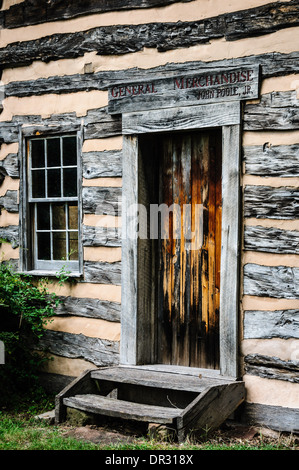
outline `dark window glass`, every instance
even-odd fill
[[[77,164],[77,146],[76,137],[66,137],[64,138],[63,139],[63,166],[76,166]]]
[[[70,261],[71,260],[78,260],[78,232],[69,232],[69,246],[68,251]]]
[[[48,171],[47,169],[48,181],[48,197],[61,197],[61,170],[59,169],[49,169]]]
[[[40,232],[42,233],[37,233],[37,237],[38,255],[38,259],[43,260],[50,260],[51,258],[50,245],[50,233],[46,232]]]
[[[63,170],[64,174],[63,173],[64,182],[63,187],[64,197],[76,197],[77,195],[77,169],[75,168],[66,168]]]
[[[46,203],[41,203],[37,204],[37,229],[40,230],[49,230],[50,228],[50,204]]]
[[[65,208],[65,204],[53,204],[52,207],[52,224],[53,224],[52,228],[55,230],[63,229],[64,231],[66,228],[66,219]]]
[[[60,150],[60,140],[59,138],[55,138],[51,139],[51,138],[47,140],[47,166],[50,167],[60,167],[61,165]]]
[[[41,198],[45,197],[45,171],[43,170],[36,170],[32,171],[32,197],[35,198]]]
[[[31,143],[31,164],[32,168],[41,168],[45,167],[45,159],[44,144],[44,140],[32,140]]]
[[[68,217],[68,228],[77,230],[78,228],[78,208],[77,204],[70,204],[68,207],[68,212],[69,210]]]
[[[66,232],[53,232],[53,259],[55,260],[59,260],[66,259]]]

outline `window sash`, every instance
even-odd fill
[[[80,221],[78,171],[78,136],[73,134],[56,137],[42,137],[34,140],[44,141],[43,148],[44,155],[41,154],[41,166],[32,168],[32,145],[33,139],[28,141],[27,181],[28,193],[27,191],[28,212],[31,222],[28,227],[31,232],[31,269],[39,271],[44,271],[49,272],[64,269],[73,273],[80,271],[80,248],[79,244],[80,236]],[[51,206],[51,215],[55,204],[60,204],[64,205],[65,228],[61,229],[53,229],[52,220],[49,229],[38,229],[37,224],[37,216],[38,204],[46,203]],[[48,197],[47,179],[47,172],[50,170],[59,170],[61,175],[60,188],[62,196]],[[47,155],[48,139],[59,139],[60,149],[60,166],[48,166]],[[77,165],[71,164],[64,164],[64,160],[68,157],[63,152],[63,139],[69,137],[76,138],[76,157]],[[32,192],[32,173],[39,170],[44,172],[45,190],[45,197],[33,197]],[[76,169],[77,178],[74,182],[76,192],[76,196],[63,196],[65,169]],[[43,233],[48,233],[50,237],[50,246],[46,248],[50,250],[50,259],[40,259],[38,253],[38,236]],[[61,233],[65,246],[65,259],[54,259],[54,240],[55,234]],[[69,215],[69,208],[72,203],[76,203],[77,207],[77,224],[76,228],[70,228],[68,219]],[[77,259],[71,259],[70,253],[71,245],[76,243]],[[74,242],[70,243],[72,234],[78,234],[73,238]],[[64,249],[62,243],[62,251]]]
[[[65,179],[65,173],[69,170],[77,169],[76,174],[77,175],[78,168],[77,136],[71,135],[64,135],[66,136],[31,139],[29,142],[28,176],[28,202],[47,200],[63,200],[67,201],[71,199],[74,200],[78,200],[78,185],[76,185],[76,195],[64,196],[64,184],[67,179]],[[77,164],[64,164],[64,152],[63,139],[76,138],[76,147],[77,159],[76,157]],[[50,166],[48,160],[48,147],[47,142],[51,140],[59,140],[60,149],[60,153],[59,157],[60,165]],[[49,172],[55,171],[59,170],[60,184],[60,195],[56,196],[49,195],[49,189],[48,184]],[[43,157],[44,165],[38,166],[33,166],[32,161],[33,153],[32,149],[33,141],[44,141],[43,150]],[[32,192],[33,190],[33,175],[37,172],[43,173],[44,192],[44,196],[33,196]],[[76,181],[77,183],[78,178],[77,176]]]
[[[78,208],[76,203],[76,211],[75,228],[72,228],[71,211],[70,212],[71,203],[56,204],[47,202],[47,207],[38,207],[43,205],[39,203],[32,203],[31,217],[32,217],[34,257],[35,270],[40,261],[51,261],[55,263],[63,259],[55,256],[55,237],[60,234],[62,238],[61,255],[67,264],[71,261],[78,261],[78,259],[72,259],[73,255],[79,257],[79,244],[78,227],[79,223],[78,218]],[[49,252],[48,255],[50,259],[39,256],[39,238],[43,234],[48,235],[48,246],[46,246]],[[59,206],[63,213],[58,215],[62,223],[60,227],[55,225],[55,215],[54,210]],[[39,216],[43,215],[42,210],[45,210],[48,220],[42,228],[38,225]],[[76,245],[76,251],[72,254],[72,240],[74,240]],[[72,234],[77,236],[72,239]]]

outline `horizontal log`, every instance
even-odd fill
[[[85,117],[77,116],[75,112],[68,113],[54,114],[44,119],[41,115],[22,115],[14,116],[12,122],[2,122],[0,128],[0,145],[3,143],[10,143],[19,142],[19,131],[22,126],[22,135],[25,137],[30,137],[39,133],[39,135],[52,135],[62,133],[80,131],[83,125],[84,139],[96,138],[102,138],[121,135],[121,116],[111,117],[108,113],[107,107],[102,108],[96,108],[88,111]],[[17,173],[17,164],[14,160],[14,156],[12,153],[7,160],[1,163],[0,169],[5,166],[13,173],[14,177]]]
[[[259,104],[246,104],[244,112],[243,128],[247,131],[266,130],[295,130],[299,128],[299,124],[298,109],[299,101],[297,100],[296,91],[291,91],[287,92],[276,92],[265,95]]]
[[[86,298],[82,298],[66,297],[60,296],[60,304],[55,309],[56,315],[65,315],[85,317],[92,318],[101,319],[113,322],[119,322],[121,313],[121,304],[114,302],[105,301],[97,299]]]
[[[18,247],[19,245],[19,227],[10,225],[11,226],[4,227],[0,227],[0,242],[5,240],[5,241],[9,242],[14,249]]]
[[[244,291],[244,295],[248,295],[266,297],[292,299],[299,299],[299,268],[280,266],[262,266],[255,264],[246,264],[244,267],[244,281],[243,285]]]
[[[91,139],[104,138],[121,135],[121,129],[122,129],[120,116],[111,116],[108,112],[107,106],[99,109],[89,110],[84,121],[84,139],[86,140]]]
[[[119,342],[110,341],[102,339],[89,337],[82,334],[74,334],[58,331],[45,330],[45,333],[36,346],[36,349],[45,351],[63,357],[75,359],[83,359],[92,363],[97,366],[104,366],[118,364],[119,362]]]
[[[217,126],[240,124],[240,102],[223,102],[221,106],[222,113],[219,113],[219,104],[214,103],[205,105],[185,107],[179,107],[160,109],[144,112],[134,112],[123,115],[123,134],[138,134],[142,133],[194,129]]]
[[[20,178],[19,163],[18,155],[10,153],[2,160],[0,160],[0,171],[4,171],[6,175],[10,176],[12,178]]]
[[[97,247],[98,246],[116,247],[120,247],[122,238],[121,233],[121,228],[102,227],[98,227],[90,226],[83,225],[83,246]]]
[[[85,126],[84,131],[84,140],[103,138],[112,137],[121,135],[121,121],[119,120],[115,122],[112,121],[91,123]]]
[[[2,12],[3,27],[8,28],[15,28],[30,25],[38,24],[51,21],[60,21],[64,19],[69,19],[78,17],[83,15],[87,15],[112,11],[118,11],[134,9],[145,9],[155,7],[163,7],[175,3],[185,3],[195,0],[109,0],[109,3],[105,0],[82,0],[79,2],[74,2],[71,0],[57,0],[50,2],[47,0],[32,0],[29,2],[24,2],[20,4],[12,5],[9,9]]]
[[[145,48],[155,48],[159,51],[173,50],[179,48],[208,43],[210,40],[224,37],[229,41],[272,33],[281,29],[298,25],[299,21],[299,4],[298,0],[290,2],[276,2],[247,10],[225,14],[197,21],[170,23],[153,23],[137,25],[118,25],[98,27],[82,32],[56,34],[29,41],[19,42],[10,44],[0,50],[0,62],[3,68],[30,64],[35,60],[41,60],[46,62],[53,60],[81,57],[86,53],[95,51],[98,55],[118,55],[141,51]]]
[[[81,126],[79,122],[75,123],[68,123],[67,121],[58,123],[54,121],[52,124],[48,122],[44,122],[41,120],[40,122],[34,125],[29,125],[22,128],[22,136],[30,138],[36,135],[44,136],[48,136],[52,135],[57,136],[58,134],[69,133],[73,133],[81,130]]]
[[[244,339],[263,339],[280,338],[284,339],[295,338],[299,339],[299,310],[282,310],[278,311],[244,311]]]
[[[119,149],[114,151],[89,152],[82,153],[83,177],[87,179],[107,177],[122,177],[122,153]]]
[[[296,90],[291,90],[287,91],[275,91],[262,95],[260,102],[258,105],[260,107],[285,108],[293,107],[298,108],[299,102],[297,96]],[[253,105],[248,104],[249,110]]]
[[[299,383],[299,361],[284,361],[276,357],[269,357],[263,355],[255,354],[245,356],[244,360],[245,366],[245,370],[247,374],[252,375],[258,376],[263,378],[281,380],[288,381],[294,383]]]
[[[121,200],[122,192],[121,188],[116,188],[108,187],[110,188],[96,187],[82,187],[82,192],[83,214],[96,214],[100,215],[104,214],[117,216],[120,215],[121,209]]]
[[[244,124],[243,128],[245,131],[272,130],[297,130],[299,126],[298,110],[295,108],[284,109],[284,108],[279,109],[275,109],[268,107],[261,109],[254,109],[255,105],[251,105],[254,107],[251,109],[247,109],[244,114]]]
[[[2,208],[12,213],[16,213],[19,211],[18,198],[18,191],[12,190],[8,190],[5,195],[0,197],[0,209]]]
[[[298,158],[299,148],[299,143],[292,145],[283,145],[273,146],[269,144],[265,144],[262,146],[253,146],[243,147],[243,157],[245,164],[245,172],[250,175],[284,177],[295,177],[299,176],[299,162]]]
[[[297,188],[289,187],[280,187],[260,186],[246,185],[244,191],[244,214],[245,218],[258,218],[290,220],[299,218],[299,191]]]
[[[54,132],[58,132],[58,129],[62,128],[63,125],[68,126],[76,126],[81,125],[82,118],[78,117],[75,112],[69,112],[67,113],[59,113],[53,114],[48,117],[44,118],[40,115],[19,115],[13,116],[13,122],[19,125],[23,125],[22,131],[26,136],[32,134],[32,128],[42,125],[45,127],[49,127],[49,133],[52,127],[54,128]],[[28,132],[26,134],[27,128],[29,128]],[[86,116],[83,117],[86,119]]]
[[[248,28],[249,28],[251,37],[272,33],[280,29],[298,25],[298,2],[295,0],[289,8],[285,9],[287,3],[279,2],[270,3],[266,5],[248,10],[244,10],[225,15],[226,17],[226,38],[230,37],[230,40],[237,40],[245,37],[244,30],[249,33]],[[250,18],[246,18],[246,14],[250,16]]]
[[[284,432],[297,433],[299,432],[299,409],[287,407],[275,406],[253,403],[248,403],[246,402],[243,407],[241,419],[242,421],[251,425],[259,425],[267,427],[271,429]]]
[[[19,125],[15,123],[3,122],[1,122],[0,131],[0,145],[3,143],[14,143],[19,141]]]
[[[183,64],[168,63],[168,64],[150,69],[142,69],[134,68],[123,70],[100,71],[100,72],[60,76],[56,76],[34,80],[21,81],[11,82],[5,85],[5,97],[16,96],[21,97],[48,94],[73,93],[71,92],[98,90],[106,90],[115,84],[125,80],[151,81],[159,77],[173,76],[180,74],[188,73],[221,68],[248,66],[260,64],[262,79],[299,72],[299,52],[293,52],[288,54],[276,53],[271,53],[233,59],[227,59],[209,62],[197,61],[187,62]]]
[[[99,122],[106,122],[106,120],[110,118],[107,111],[107,106],[88,110],[85,116],[77,116],[76,112],[56,113],[44,118],[42,115],[38,114],[33,115],[31,114],[17,115],[13,116],[12,121],[5,121],[1,123],[0,136],[7,134],[10,135],[17,136],[21,126],[23,127],[22,131],[25,132],[27,128],[41,125],[54,127],[65,124],[69,126],[74,125],[81,125],[82,121],[84,125]]]
[[[284,230],[272,227],[254,226],[244,226],[244,250],[255,251],[270,253],[285,254],[299,254],[299,231]]]
[[[121,285],[121,262],[107,263],[109,262],[98,262],[84,261],[84,278],[85,282],[105,284]]]

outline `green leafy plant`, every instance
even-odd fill
[[[54,314],[53,307],[57,306],[59,302],[58,297],[54,294],[49,294],[47,287],[47,279],[43,278],[39,283],[35,283],[34,279],[28,275],[23,275],[15,271],[12,265],[4,263],[0,263],[0,305],[7,309],[11,315],[17,316],[19,323],[19,329],[30,327],[32,333],[38,337],[43,334],[44,325]]]
[[[50,294],[47,288],[47,279],[37,282],[33,277],[16,272],[13,266],[2,262],[0,266],[0,340],[5,344],[5,364],[0,366],[0,398],[8,397],[13,393],[26,390],[36,386],[38,382],[38,373],[41,365],[46,359],[45,355],[35,351],[34,346],[45,331],[44,326],[55,314],[54,308],[59,304],[59,298],[54,294]]]

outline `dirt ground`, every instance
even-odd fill
[[[120,424],[112,425],[109,423],[101,425],[89,424],[81,426],[75,426],[70,424],[65,429],[64,436],[70,437],[102,445],[116,445],[133,444],[142,441],[154,439],[156,442],[175,443],[172,437],[164,427],[154,425],[150,428],[131,426]],[[279,446],[283,445],[292,450],[299,450],[299,435],[294,435],[287,433],[281,433],[267,428],[259,427],[253,427],[232,422],[226,423],[218,430],[211,434],[207,439],[197,436],[190,436],[187,442],[200,445],[207,441],[215,445],[219,444],[234,445],[238,444],[258,447],[267,444],[275,446]]]
[[[92,415],[74,409],[68,408],[67,413],[67,420],[63,423],[59,425],[65,437],[70,437],[103,446],[132,444],[156,442],[170,446],[175,444],[176,440],[171,431],[164,426],[152,424],[125,421],[101,417],[100,422]],[[299,450],[299,434],[295,434],[280,432],[264,427],[252,426],[239,423],[228,419],[221,427],[210,435],[190,435],[187,439],[186,443],[202,446],[207,442],[213,445],[225,445],[229,446],[238,445],[248,446],[258,448],[263,445],[270,445],[276,447],[294,450]],[[54,410],[39,416],[37,418],[47,420],[49,423],[54,424]]]

